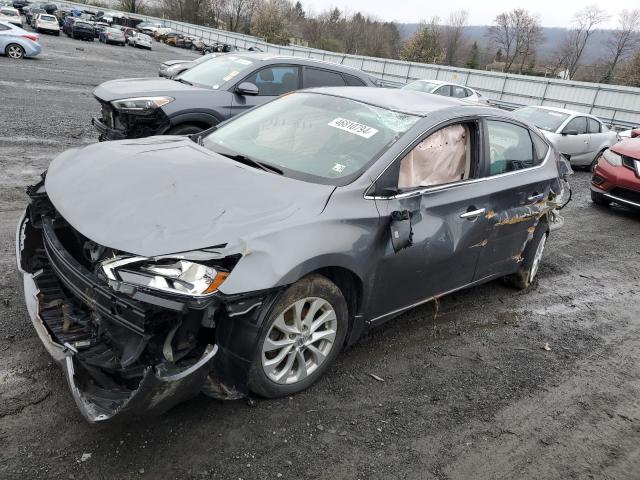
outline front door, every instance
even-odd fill
[[[561,135],[557,141],[557,147],[560,152],[570,156],[572,161],[579,161],[585,158],[590,153],[590,135],[588,132],[587,118],[583,116],[578,116],[569,121],[562,131]],[[567,132],[572,133],[567,135]]]
[[[399,193],[386,199],[376,200],[381,216],[390,222],[393,212],[409,212],[412,233],[412,245],[396,253],[388,236],[376,268],[375,289],[376,294],[371,303],[370,317],[381,319],[397,311],[472,283],[487,229],[488,198],[485,187],[474,181],[480,156],[480,135],[479,124],[476,120],[447,126],[422,140],[399,162],[398,181]]]

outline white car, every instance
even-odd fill
[[[136,48],[140,47],[145,48],[151,50],[152,48],[152,41],[151,37],[147,35],[142,33],[137,32],[130,35],[127,39],[127,43],[132,46]]]
[[[38,14],[34,22],[33,28],[38,32],[52,33],[57,36],[61,35],[60,34],[60,28],[58,20],[54,15],[46,14]]]
[[[620,140],[617,133],[611,129],[595,116],[575,111],[553,107],[527,106],[513,111],[513,115],[538,127],[549,141],[555,146],[558,151],[568,157],[573,166],[584,167],[594,166],[601,153],[615,144]]]
[[[17,26],[22,27],[22,18],[18,10],[14,8],[10,7],[0,7],[0,20]]]
[[[479,104],[488,105],[490,104],[488,100],[475,90],[465,86],[453,83],[436,80],[416,80],[400,88],[405,89],[412,90],[444,96],[458,98]]]

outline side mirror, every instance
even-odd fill
[[[631,131],[631,138],[640,138],[640,128],[636,128]]]
[[[240,95],[255,96],[259,95],[259,88],[254,84],[250,82],[242,82],[235,88],[235,93]]]
[[[411,224],[410,213],[406,210],[401,211],[395,211],[391,213],[390,231],[391,235],[391,240],[393,248],[396,253],[403,249],[412,245],[412,238],[413,234]]]
[[[576,130],[564,130],[562,133],[562,135],[566,136],[567,135],[578,135],[578,131]]]

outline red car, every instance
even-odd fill
[[[593,174],[591,185],[591,197],[593,202],[599,205],[608,205],[612,202],[631,207],[640,209],[640,129],[634,129],[631,134],[631,138],[623,140],[601,154]]]

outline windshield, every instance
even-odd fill
[[[426,93],[430,93],[438,87],[442,85],[440,84],[422,81],[416,81],[406,85],[402,87],[402,89],[413,90],[422,92]]]
[[[530,122],[540,129],[548,131],[555,132],[570,115],[563,113],[536,107],[524,107],[513,111],[513,115],[520,119]]]
[[[194,85],[207,88],[218,89],[221,85],[234,78],[254,63],[249,60],[235,56],[224,56],[209,62],[205,62],[195,66],[187,71],[176,77],[176,80],[182,80]]]
[[[216,53],[211,53],[204,55],[194,61],[194,65],[198,65],[214,58],[215,58],[220,55]]]
[[[312,93],[295,93],[286,95],[259,108],[254,109],[222,126],[204,139],[203,146],[220,154],[239,155],[281,170],[285,175],[304,180],[327,184],[342,185],[349,183],[402,136],[420,117],[396,112],[344,98]]]

